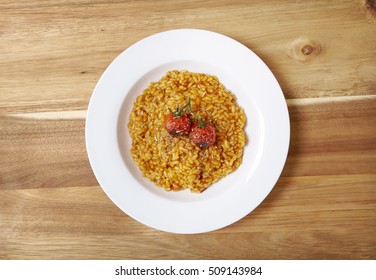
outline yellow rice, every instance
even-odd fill
[[[246,118],[243,109],[236,104],[235,96],[226,89],[219,81],[217,77],[200,73],[173,70],[169,72],[157,82],[153,82],[137,97],[130,115],[128,126],[130,135],[132,139],[131,154],[135,162],[145,177],[166,190],[181,190],[188,189],[194,192],[201,192],[214,183],[238,168],[242,161],[243,150],[246,140],[244,129]],[[216,144],[205,149],[201,149],[190,141],[188,137],[181,136],[177,137],[170,136],[164,126],[165,117],[169,114],[169,109],[174,110],[177,106],[186,104],[188,97],[190,97],[193,111],[211,121],[215,128],[217,137]]]

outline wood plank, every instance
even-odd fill
[[[343,174],[366,173],[376,172],[376,99],[373,97],[351,98],[343,98],[322,98],[320,103],[317,99],[310,99],[311,103],[307,102],[295,102],[292,100],[288,101],[291,124],[291,136],[289,156],[282,176],[327,175]]]
[[[333,1],[307,3],[271,1],[261,3],[242,1],[206,1],[203,5],[201,1],[190,1],[177,5],[170,5],[169,1],[117,2],[110,3],[106,1],[49,1],[12,4],[8,1],[1,4],[2,16],[0,27],[2,52],[2,73],[0,81],[0,112],[15,113],[38,111],[47,111],[66,108],[82,110],[86,109],[88,100],[97,81],[104,70],[117,55],[132,44],[148,35],[167,29],[190,27],[195,28],[204,28],[223,33],[240,41],[255,51],[270,67],[278,79],[287,98],[295,98],[352,95],[376,95],[376,62],[375,19],[363,1],[342,1],[340,5]],[[312,49],[310,53],[302,54],[306,49]]]
[[[311,104],[303,104],[290,101],[289,106],[291,122],[291,141],[288,159],[282,176],[301,176],[369,173],[376,172],[376,97],[366,97],[329,99],[327,103],[324,98]],[[76,115],[70,111],[66,115],[62,113],[40,113],[0,117],[0,125],[3,129],[0,135],[0,154],[3,159],[0,163],[0,189],[29,188],[48,188],[75,185],[97,185],[96,180],[91,170],[86,154],[84,132],[85,120],[81,118],[77,119],[69,119]],[[84,112],[79,112],[80,117],[85,116]]]
[[[85,123],[84,119],[60,119],[56,120],[15,117],[8,117],[0,116],[0,125],[1,129],[0,136],[0,189],[39,188],[50,188],[68,186],[79,186],[96,185],[97,183],[90,166],[86,152],[84,131]]]
[[[0,243],[0,258],[60,259],[62,258],[119,259],[169,259],[173,258],[202,259],[267,259],[271,258],[294,259],[362,259],[373,258],[376,254],[376,238],[373,233],[376,223],[373,214],[376,209],[376,174],[361,174],[357,175],[322,176],[282,178],[267,199],[252,213],[240,221],[226,228],[216,231],[214,239],[212,233],[192,235],[176,235],[162,232],[145,227],[124,214],[114,206],[98,187],[80,187],[47,189],[1,190],[0,206],[3,210],[0,225],[1,236]],[[64,195],[64,200],[58,199]]]

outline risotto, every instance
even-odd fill
[[[130,115],[128,127],[132,141],[131,148],[131,155],[144,176],[159,186],[168,191],[172,190],[176,191],[188,189],[193,192],[202,192],[211,185],[238,168],[242,161],[243,150],[246,140],[244,129],[246,118],[243,109],[238,106],[234,95],[227,90],[219,81],[217,77],[200,73],[173,70],[169,72],[157,82],[153,82],[137,97]],[[194,112],[210,122],[215,128],[216,139],[214,144],[204,148],[194,144],[190,139],[189,135],[172,136],[165,128],[165,120],[172,110],[187,103],[190,99],[190,106]]]

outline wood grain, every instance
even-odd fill
[[[374,0],[336,1],[256,1],[188,1],[178,4],[173,1],[83,1],[74,0],[44,1],[0,1],[0,49],[1,53],[0,98],[0,259],[376,259],[376,251],[376,70],[376,5]],[[177,235],[158,231],[142,225],[123,213],[111,202],[98,185],[87,158],[84,135],[86,110],[93,89],[104,70],[117,55],[132,44],[148,35],[173,28],[204,28],[228,35],[249,47],[267,63],[280,83],[288,104],[291,122],[291,143],[288,159],[280,179],[271,193],[257,209],[237,223],[215,232],[193,235]]]
[[[180,258],[185,259],[263,259],[339,259],[372,258],[376,252],[373,232],[376,222],[372,214],[375,210],[375,174],[356,175],[309,176],[301,177],[283,177],[263,204],[252,213],[237,223],[216,232],[196,235],[176,235],[152,230],[138,223],[127,216],[110,203],[99,187],[80,187],[45,189],[28,189],[13,191],[2,191],[2,210],[1,231],[3,247],[1,258],[62,259],[70,258],[101,259],[120,259],[124,258],[141,259],[147,258],[156,259]],[[357,187],[356,193],[353,185]]]

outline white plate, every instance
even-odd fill
[[[289,114],[283,94],[277,81],[266,65],[249,49],[235,40],[220,34],[204,30],[188,29],[179,29],[159,33],[146,38],[129,47],[115,59],[102,75],[92,95],[87,113],[86,128],[86,142],[89,159],[96,177],[103,190],[116,205],[131,217],[148,226],[161,230],[176,233],[199,233],[211,231],[230,225],[248,214],[262,202],[272,189],[279,177],[287,156],[290,134]],[[131,143],[127,127],[130,111],[137,96],[153,81],[158,81],[167,71],[175,69],[206,73],[217,76],[224,86],[236,95],[238,104],[244,108],[247,118],[247,123],[245,129],[248,140],[244,150],[243,163],[236,171],[214,184],[201,194],[190,193],[189,191],[167,192],[142,177],[129,152]]]

